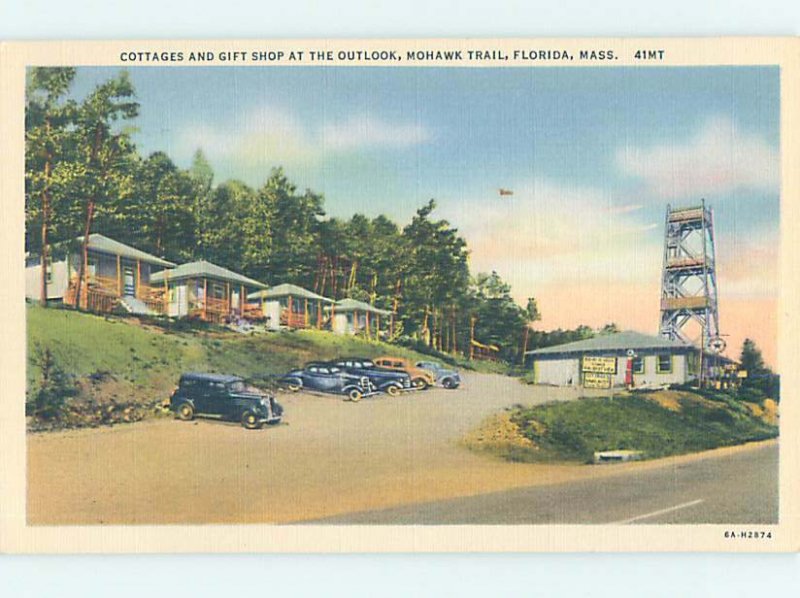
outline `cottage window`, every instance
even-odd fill
[[[662,354],[657,356],[657,373],[661,374],[672,373],[672,355],[668,354]]]
[[[633,373],[636,374],[645,374],[645,365],[643,357],[637,357],[633,359],[632,365]]]

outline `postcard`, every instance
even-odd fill
[[[800,41],[787,38],[713,39],[449,39],[40,42],[0,44],[0,186],[3,258],[0,435],[0,551],[33,553],[200,552],[612,551],[796,551],[800,546],[798,322]]]

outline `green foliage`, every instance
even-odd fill
[[[476,341],[499,346],[504,359],[518,360],[527,324],[541,318],[535,298],[531,297],[524,308],[516,304],[507,285],[497,273],[470,275],[466,241],[448,221],[435,218],[436,201],[425,202],[403,229],[383,215],[371,219],[359,213],[346,220],[326,217],[323,196],[311,190],[299,191],[279,166],[273,169],[262,186],[255,189],[236,179],[214,185],[214,172],[202,151],[198,149],[188,170],[179,169],[165,152],[155,152],[144,159],[135,149],[127,125],[140,111],[133,86],[125,71],[99,84],[80,103],[67,98],[76,69],[31,69],[26,117],[26,246],[31,252],[65,240],[76,250],[75,241],[84,231],[101,233],[178,263],[202,258],[269,284],[294,283],[335,299],[351,297],[394,312],[393,337],[405,336],[435,351],[468,354],[473,321]]]
[[[764,422],[733,402],[716,405],[686,397],[680,400],[681,409],[677,412],[667,409],[641,395],[607,398],[588,398],[570,402],[554,403],[514,411],[512,421],[519,426],[521,433],[539,448],[528,452],[527,460],[572,460],[585,462],[592,461],[594,451],[617,450],[641,450],[647,459],[704,450],[775,437],[779,429]]]
[[[30,305],[27,309],[28,359],[28,400],[39,395],[45,380],[54,380],[52,363],[57,365],[74,387],[74,382],[114,379],[113,390],[119,401],[151,401],[166,399],[183,371],[205,371],[260,378],[281,374],[308,361],[325,360],[351,355],[374,357],[391,354],[417,361],[426,359],[425,355],[407,348],[314,330],[274,333],[247,336],[213,326],[182,321],[173,323],[138,325],[132,319],[100,316],[63,309],[46,309]],[[47,363],[39,356],[45,350],[51,359]],[[442,355],[435,354],[436,359],[444,360]]]
[[[47,347],[36,346],[30,359],[36,365],[38,372],[37,388],[28,394],[29,399],[26,403],[26,415],[31,416],[44,420],[52,420],[58,418],[63,412],[66,402],[71,398],[77,395],[77,389],[73,378],[62,367],[53,352]]]
[[[761,351],[753,340],[746,338],[743,343],[740,358],[741,368],[747,372],[747,377],[742,380],[742,392],[748,392],[752,394],[775,399],[776,401],[780,401],[780,377],[765,365]]]

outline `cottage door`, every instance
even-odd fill
[[[125,266],[123,270],[124,289],[123,290],[125,296],[135,296],[135,276],[134,272],[133,267],[129,266]]]

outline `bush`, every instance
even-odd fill
[[[26,415],[33,416],[39,419],[48,420],[58,419],[63,413],[67,401],[78,394],[74,379],[64,371],[49,348],[43,349],[37,348],[34,359],[40,370],[40,383],[38,389],[34,392],[32,397],[26,404]]]

